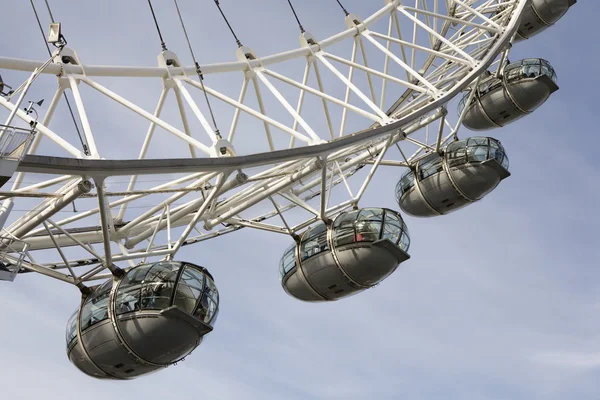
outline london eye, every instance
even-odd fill
[[[78,370],[93,378],[127,380],[183,362],[208,337],[219,334],[220,286],[230,279],[226,265],[205,265],[205,254],[217,250],[220,238],[242,241],[255,231],[287,238],[289,246],[256,250],[278,254],[279,264],[259,266],[279,275],[280,290],[299,303],[332,303],[373,290],[392,274],[401,276],[404,267],[419,263],[419,255],[411,253],[411,244],[424,238],[411,236],[411,227],[459,214],[480,202],[491,202],[507,181],[520,179],[509,163],[511,149],[503,141],[503,128],[528,117],[560,95],[560,73],[549,60],[515,52],[524,42],[541,39],[554,24],[566,25],[574,0],[483,0],[417,1],[385,0],[364,16],[353,10],[356,2],[331,2],[339,24],[327,35],[302,13],[303,2],[281,1],[290,18],[277,24],[293,28],[298,41],[263,54],[270,44],[247,42],[249,28],[237,19],[235,2],[204,2],[221,30],[203,32],[188,2],[138,2],[128,18],[140,19],[153,35],[143,35],[143,43],[156,52],[139,62],[115,39],[100,31],[90,46],[120,47],[122,52],[89,63],[76,32],[46,3],[31,1],[36,40],[48,49],[26,56],[0,53],[0,198],[0,280],[15,287],[34,274],[72,286],[73,314],[67,323],[66,356]],[[395,200],[394,206],[363,201],[383,168],[396,176],[380,194]],[[277,33],[269,33],[263,40],[278,42]]]

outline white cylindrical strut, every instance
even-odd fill
[[[93,187],[92,183],[88,180],[82,180],[73,188],[37,214],[20,224],[17,228],[10,232],[12,236],[20,238],[32,230],[44,221],[51,217],[69,204],[83,194],[88,193]]]
[[[190,212],[197,212],[198,208],[210,201],[206,199],[199,199],[192,202],[175,212],[171,214],[169,219],[160,220],[156,223],[160,224],[158,230],[161,230],[167,227],[167,220],[172,224],[176,224],[181,218],[187,217]],[[147,229],[147,230],[136,236],[127,240],[125,244],[126,248],[130,249],[151,236],[156,228],[153,226]],[[246,179],[239,175],[236,178],[227,182],[218,188],[216,195],[218,196],[221,193],[227,191],[244,183]]]
[[[4,200],[0,206],[0,229],[1,231],[5,224],[7,219],[11,212],[14,204],[14,203],[11,198]]]
[[[209,230],[220,223],[234,216],[245,209],[251,204],[255,204],[284,189],[292,185],[298,180],[306,176],[323,167],[323,162],[320,157],[301,170],[295,173],[268,189],[258,193],[256,197],[230,209],[212,220],[206,221],[205,225],[205,229]]]

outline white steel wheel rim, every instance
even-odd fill
[[[16,226],[34,215],[27,213],[4,230],[4,242],[13,246],[13,239],[23,240],[31,250],[73,246],[83,249],[83,256],[60,256],[62,261],[45,263],[24,260],[23,268],[76,284],[111,276],[105,272],[116,263],[144,261],[149,257],[173,257],[181,246],[202,241],[246,227],[261,229],[286,234],[295,233],[318,219],[328,218],[358,203],[379,163],[389,147],[407,138],[421,149],[407,159],[411,162],[454,136],[460,122],[454,127],[447,123],[445,105],[475,81],[493,64],[512,39],[527,1],[458,1],[453,3],[459,10],[454,17],[440,17],[440,21],[464,23],[454,34],[440,39],[441,47],[436,50],[418,48],[416,42],[404,46],[413,50],[413,61],[391,55],[381,41],[383,35],[370,29],[387,17],[393,21],[398,14],[426,32],[423,21],[411,17],[412,12],[426,17],[431,15],[417,1],[415,9],[406,5],[407,1],[391,1],[359,25],[310,46],[257,59],[201,66],[212,102],[225,96],[211,88],[211,74],[236,72],[249,72],[278,98],[278,90],[271,84],[282,77],[272,69],[280,63],[310,59],[327,68],[340,59],[326,49],[346,40],[364,41],[385,54],[387,61],[405,65],[410,71],[418,50],[431,56],[430,75],[438,82],[412,74],[414,83],[405,83],[405,94],[422,93],[412,100],[397,105],[390,116],[386,115],[390,107],[377,106],[373,93],[363,93],[346,79],[346,90],[364,100],[362,109],[347,103],[344,110],[361,114],[372,127],[359,132],[327,138],[311,135],[311,125],[297,109],[297,99],[286,98],[280,93],[280,102],[288,105],[287,122],[292,116],[295,124],[286,132],[298,140],[305,140],[308,145],[253,154],[218,157],[218,145],[213,149],[195,139],[185,142],[204,154],[197,158],[180,159],[103,160],[100,153],[88,158],[40,121],[37,127],[39,137],[60,142],[72,158],[28,155],[19,167],[19,171],[48,174],[49,185],[15,186],[4,196],[47,195],[49,199],[62,196],[61,192],[49,193],[58,183],[74,185],[82,176],[92,179],[96,185],[95,193],[83,194],[97,201],[98,213],[90,207],[72,217],[58,221],[40,221],[39,226],[21,235],[13,235]],[[191,78],[195,73],[194,67],[125,67],[53,64],[44,69],[45,74],[60,74],[76,89],[79,80],[131,109],[135,107],[97,82],[100,77],[159,78],[184,97],[200,85]],[[152,220],[126,226],[145,214],[138,214],[124,221],[122,203],[115,205],[112,199],[143,198],[159,195],[197,194],[202,185],[205,200],[188,203],[188,212],[176,223],[181,223],[179,237],[170,235],[176,224],[167,217],[176,215],[169,205],[157,202]],[[131,184],[126,191],[112,192],[101,186],[113,176],[159,175],[174,172],[187,174],[196,185],[185,190],[178,184],[138,193]],[[344,186],[357,167],[373,164],[358,194],[331,206],[325,196],[335,186]],[[292,226],[283,221],[277,225],[271,223],[287,210],[303,208],[314,215]],[[31,71],[40,66],[40,62],[0,57],[0,69]],[[252,220],[235,217],[255,204],[271,204],[271,210]],[[438,120],[440,135],[431,135],[430,141],[412,139],[410,135]],[[332,94],[294,82],[301,91],[332,102]],[[157,125],[162,123],[183,138],[184,132],[142,110],[133,110]],[[101,224],[86,232],[76,230],[92,217],[99,219]],[[363,71],[370,68],[373,76],[387,76],[387,68],[363,65]],[[448,60],[463,67],[447,66],[445,71],[434,65],[438,58]],[[208,134],[207,117],[198,109],[198,119]],[[269,203],[275,195],[281,196],[284,191],[288,203]],[[489,14],[501,4],[507,6],[503,12],[490,19]],[[206,230],[199,235],[191,235],[195,225],[203,225]],[[13,104],[0,97],[0,104],[11,112]],[[319,207],[310,207],[308,197],[319,198]],[[246,171],[252,167],[261,167],[266,179],[258,171],[253,175]],[[28,123],[32,118],[19,111],[17,117]],[[309,181],[316,182],[315,191],[305,190]],[[476,58],[460,47],[474,48]],[[73,267],[80,265],[85,272],[75,273]],[[420,105],[412,110],[407,106],[414,102]],[[247,113],[239,103],[234,107]],[[243,148],[234,147],[239,155]],[[92,242],[97,248],[85,247]],[[198,89],[195,97],[201,102]],[[455,129],[447,135],[446,128]],[[442,22],[435,22],[441,30]]]

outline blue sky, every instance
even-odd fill
[[[135,398],[188,397],[207,399],[391,399],[530,400],[599,399],[598,380],[600,372],[600,270],[597,206],[600,202],[598,151],[597,97],[600,87],[595,72],[600,61],[595,27],[600,6],[594,1],[580,1],[556,26],[529,41],[517,44],[510,58],[540,57],[549,60],[557,70],[560,90],[535,113],[503,129],[488,132],[502,141],[510,158],[512,175],[483,201],[448,216],[431,219],[406,218],[412,238],[409,261],[375,289],[332,304],[306,304],[288,297],[279,286],[277,265],[289,241],[286,237],[247,230],[181,251],[180,258],[200,262],[211,270],[221,295],[221,313],[215,330],[191,356],[178,366],[129,382],[106,382],[89,379],[69,363],[64,348],[64,327],[79,298],[77,289],[36,275],[19,276],[13,284],[0,283],[2,338],[0,345],[0,371],[3,399]],[[65,35],[84,61],[94,64],[154,65],[159,48],[145,1],[97,4],[53,0],[54,17],[65,22]],[[221,1],[243,41],[263,54],[296,46],[297,32],[284,0],[236,3]],[[7,21],[2,55],[40,60],[46,57],[28,2],[14,2]],[[211,2],[206,2],[207,13],[197,12],[193,26],[197,56],[218,62],[233,59],[234,44],[215,14]],[[296,2],[305,27],[322,37],[343,28],[342,15],[332,2],[314,1]],[[396,208],[393,189],[401,171],[387,167],[380,171],[361,205]],[[184,55],[185,45],[173,32],[180,34],[170,2],[158,2],[157,9],[169,10],[170,19],[162,27],[168,45]],[[379,6],[346,0],[347,9],[364,17]],[[127,82],[141,99],[146,89]],[[191,1],[181,1],[179,6],[194,9]]]

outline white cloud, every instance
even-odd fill
[[[600,352],[593,353],[559,352],[542,352],[532,356],[532,361],[535,362],[551,366],[568,368],[589,369],[600,368]]]

